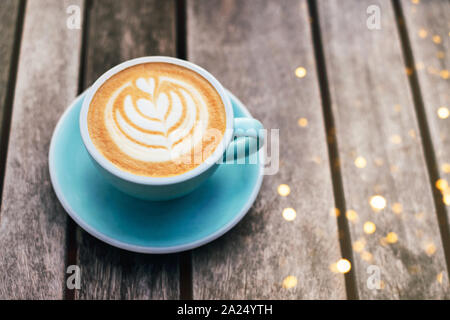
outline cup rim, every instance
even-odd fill
[[[188,61],[176,58],[163,56],[148,56],[125,61],[107,71],[95,81],[93,85],[87,90],[87,94],[83,102],[80,114],[79,121],[80,130],[83,142],[88,152],[94,160],[104,169],[108,172],[121,179],[134,183],[145,185],[165,185],[179,183],[193,178],[203,173],[213,166],[223,155],[233,136],[233,124],[234,116],[231,102],[224,88],[214,76],[201,67]],[[218,93],[225,107],[226,119],[226,129],[221,141],[218,145],[215,150],[208,158],[195,168],[179,175],[166,177],[153,177],[137,175],[120,169],[104,156],[100,152],[93,143],[89,135],[87,120],[88,111],[92,100],[97,91],[109,78],[123,70],[136,65],[153,62],[159,62],[173,64],[187,68],[195,72],[207,80],[214,88]]]

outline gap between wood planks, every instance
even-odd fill
[[[319,19],[319,14],[315,0],[307,0],[311,20],[312,18],[311,28],[316,66],[319,81],[319,85],[322,102],[324,121],[326,133],[329,158],[329,163],[331,174],[336,208],[342,213],[337,216],[337,220],[341,253],[342,257],[350,261],[352,268],[349,272],[344,275],[346,288],[347,298],[351,300],[358,300],[358,293],[356,287],[356,280],[351,239],[349,228],[345,214],[346,210],[346,204],[342,179],[342,175],[339,164],[338,142],[336,138],[335,125],[334,117],[332,111],[326,64],[323,49]]]
[[[7,150],[8,150],[9,136],[14,96],[15,92],[16,80],[21,41],[24,21],[26,0],[18,0],[20,1],[18,9],[16,27],[14,33],[14,41],[11,56],[11,60],[4,103],[3,119],[2,119],[0,135],[0,199],[2,199],[3,187],[5,174]],[[1,222],[1,215],[0,220]]]
[[[401,43],[401,46],[405,64],[405,68],[409,68],[414,71],[408,76],[409,84],[413,99],[415,110],[417,116],[420,135],[422,140],[423,150],[425,160],[428,173],[429,181],[432,190],[434,203],[445,257],[448,275],[450,276],[450,237],[449,222],[446,213],[445,205],[441,199],[442,197],[439,190],[433,186],[439,178],[439,171],[434,148],[431,137],[424,105],[423,98],[416,71],[414,58],[402,7],[400,1],[392,0],[392,4],[396,18],[396,23]]]
[[[65,269],[62,271],[65,275],[65,283],[63,284],[64,292],[64,300],[75,300],[75,289],[71,290],[66,287],[67,279],[69,275],[66,272],[68,266],[77,264],[77,243],[76,239],[77,227],[76,223],[69,217],[67,220],[67,238],[66,242],[67,254]],[[89,23],[89,15],[91,7],[91,0],[85,0],[84,5],[82,31],[81,49],[79,66],[78,79],[79,79],[77,92],[79,96],[83,91],[85,79],[86,56],[87,52]]]
[[[176,12],[175,16],[176,18],[176,49],[177,57],[181,59],[187,60],[187,17],[186,0],[177,0],[175,8]],[[180,276],[180,299],[187,300],[193,300],[193,288],[192,265],[192,250],[189,250],[180,254],[179,264]]]

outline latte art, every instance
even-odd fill
[[[208,126],[208,112],[206,103],[196,88],[186,83],[167,77],[157,78],[139,78],[133,82],[128,82],[114,93],[108,102],[105,112],[105,124],[112,139],[123,152],[135,159],[145,161],[168,161],[190,151],[193,145],[199,143]]]
[[[128,68],[111,77],[99,88],[92,100],[88,115],[88,123],[89,133],[96,147],[112,162],[121,168],[136,174],[150,176],[167,176],[180,174],[192,169],[206,159],[220,142],[226,127],[226,118],[224,106],[219,95],[208,81],[189,69],[164,63],[149,63]],[[219,132],[219,139],[205,139],[207,132],[212,129]],[[185,160],[199,159],[195,153],[201,152],[200,163]]]

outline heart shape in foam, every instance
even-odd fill
[[[168,97],[165,93],[161,93],[156,99],[156,105],[151,101],[147,99],[140,98],[137,102],[137,106],[140,112],[149,117],[157,119],[163,121],[169,107],[169,101]],[[136,81],[136,86],[141,90],[151,95],[152,98],[154,98],[155,85],[155,81],[152,77],[148,79],[140,78]],[[128,103],[132,103],[130,96],[129,99],[130,100]]]

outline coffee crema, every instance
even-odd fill
[[[188,68],[168,63],[150,62],[129,67],[110,77],[95,93],[90,103],[87,120],[89,135],[93,143],[103,156],[119,168],[123,170],[137,175],[155,177],[165,177],[179,175],[193,169],[205,161],[214,151],[221,142],[226,128],[226,116],[225,107],[218,92],[205,78]]]

